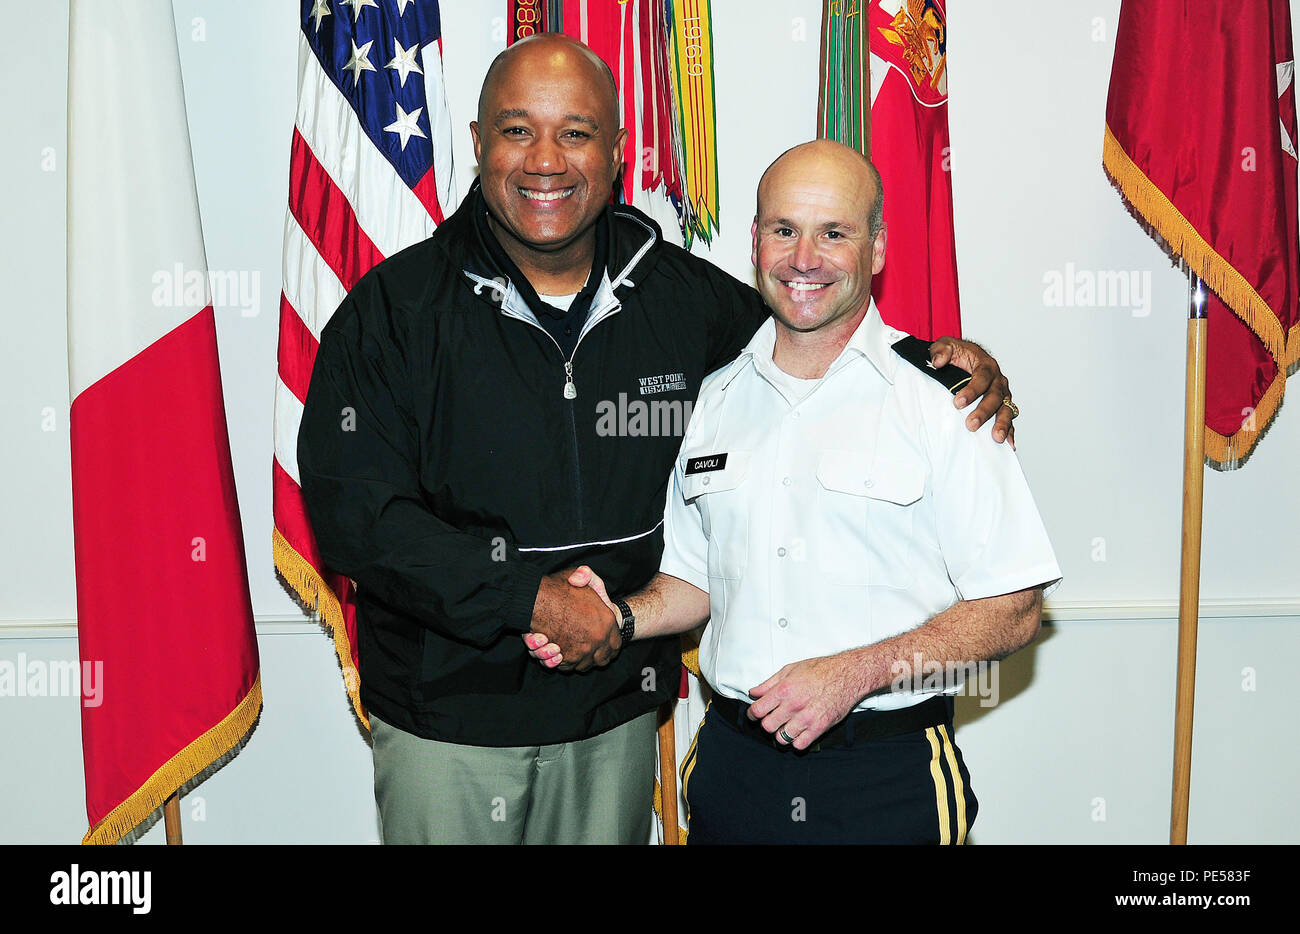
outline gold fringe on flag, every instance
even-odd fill
[[[1180,259],[1252,329],[1282,368],[1286,366],[1287,336],[1274,312],[1245,278],[1206,241],[1131,159],[1107,126],[1103,145],[1103,164],[1106,174],[1148,232],[1158,234],[1173,256]]]
[[[1251,284],[1198,233],[1194,227],[1132,160],[1107,125],[1103,145],[1103,167],[1113,186],[1118,190],[1130,212],[1172,258],[1195,273],[1258,337],[1277,364],[1277,375],[1241,429],[1227,437],[1205,426],[1205,456],[1218,468],[1231,469],[1239,465],[1267,429],[1280,405],[1287,376],[1300,367],[1300,324],[1286,332],[1274,312]]]
[[[1287,374],[1286,368],[1279,367],[1277,374],[1249,416],[1238,431],[1228,436],[1223,435],[1206,425],[1204,432],[1205,455],[1216,468],[1226,470],[1236,469],[1269,427],[1280,406],[1283,396]]]
[[[654,780],[653,805],[654,812],[661,825],[663,821],[662,796],[661,786],[657,776]],[[681,826],[679,821],[678,834],[678,845],[686,845],[689,831],[686,827]]]
[[[680,638],[682,651],[681,656],[682,665],[697,679],[702,679],[699,664],[699,642],[702,629],[683,634]],[[657,773],[654,780],[653,809],[661,827],[663,823],[662,791]],[[688,830],[679,819],[678,838],[679,845],[686,845]],[[678,711],[675,716],[680,715],[682,704],[678,704]],[[685,812],[679,809],[679,816]]]
[[[682,651],[682,665],[697,679],[702,677],[699,664],[699,646],[697,641],[692,648]]]
[[[323,580],[318,572],[306,559],[302,558],[277,529],[273,529],[273,560],[277,571],[307,609],[319,615],[319,621],[330,630],[347,691],[354,711],[363,728],[369,733],[370,723],[359,696],[359,674],[353,665],[351,647],[340,603],[334,592]]]
[[[140,787],[88,830],[82,841],[83,845],[115,844],[131,835],[152,817],[169,797],[185,786],[214,772],[231,759],[247,738],[262,710],[262,695],[259,672],[247,694],[222,720],[179,751],[153,773]]]

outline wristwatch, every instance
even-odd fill
[[[611,598],[611,602],[617,607],[622,617],[620,625],[620,633],[622,642],[626,644],[632,640],[635,632],[635,617],[626,601],[618,598]]]

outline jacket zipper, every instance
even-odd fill
[[[577,519],[578,531],[585,529],[585,516],[582,508],[583,496],[578,434],[576,424],[576,399],[578,395],[573,376],[573,361],[582,341],[595,326],[621,310],[621,304],[616,299],[614,305],[600,313],[600,318],[593,322],[589,317],[572,352],[564,363],[565,381],[562,392],[566,405],[569,424],[573,466],[571,484],[575,496],[573,513]],[[503,312],[540,330],[549,338],[563,357],[563,350],[553,336],[536,321],[505,311],[503,306]]]
[[[572,460],[573,466],[572,484],[575,496],[575,503],[574,514],[577,518],[577,528],[580,533],[585,527],[585,515],[582,507],[584,500],[579,451],[579,442],[576,424],[576,390],[572,396],[566,395],[566,406],[568,415],[573,456]],[[571,372],[571,361],[565,365],[567,370]],[[566,386],[566,390],[573,386],[571,380]]]

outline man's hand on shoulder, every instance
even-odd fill
[[[966,419],[968,430],[977,431],[989,418],[997,416],[992,434],[995,441],[1010,440],[1014,450],[1015,445],[1013,419],[1017,413],[1011,398],[1008,378],[1002,373],[997,360],[975,342],[949,337],[940,337],[932,343],[930,350],[931,363],[938,368],[950,363],[971,373],[971,381],[957,393],[954,402],[957,408],[964,408],[972,401],[982,396],[980,403]]]
[[[544,663],[552,657],[562,659],[546,666],[584,671],[594,666],[603,667],[613,660],[621,648],[622,642],[619,627],[620,617],[602,597],[603,589],[572,583],[576,571],[566,571],[543,577],[535,604],[530,634],[524,636],[525,644],[530,650],[553,647],[545,657],[533,652]]]
[[[761,684],[750,689],[749,694],[756,699],[749,711],[750,719],[761,720],[763,728],[774,735],[781,745],[791,744],[798,750],[806,749],[829,728],[848,715],[866,693],[861,687],[861,664],[851,651],[835,655],[813,658],[787,665]]]

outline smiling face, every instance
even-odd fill
[[[594,238],[594,226],[608,200],[621,163],[626,133],[618,127],[617,97],[608,74],[593,53],[578,42],[550,33],[517,42],[489,70],[480,99],[479,120],[470,124],[483,192],[496,235],[516,261],[539,263]]]
[[[865,311],[870,297],[872,276],[884,267],[886,235],[883,225],[873,233],[870,220],[879,191],[870,165],[859,153],[835,142],[820,141],[799,146],[783,155],[767,171],[759,185],[758,214],[754,223],[752,260],[756,268],[758,289],[782,326],[801,332],[819,330]]]

